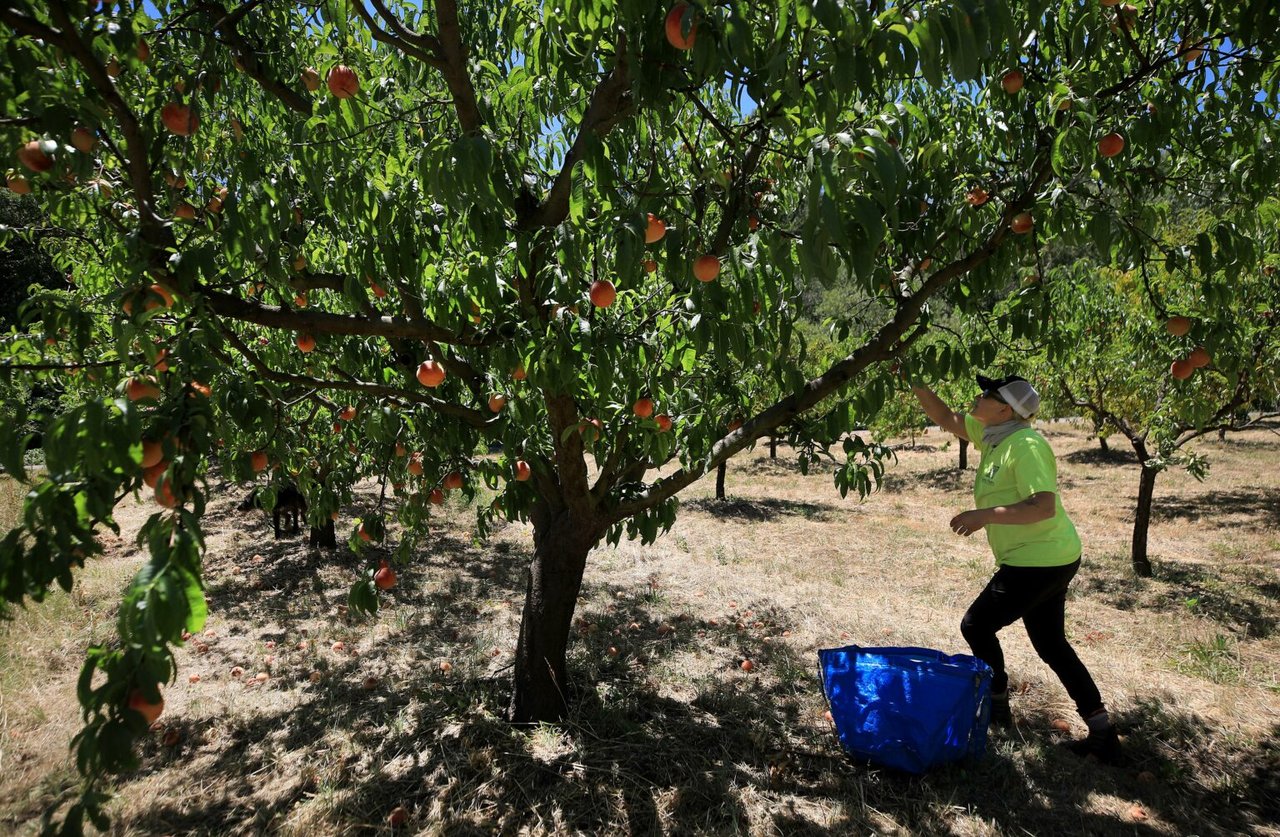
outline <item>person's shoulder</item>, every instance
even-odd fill
[[[1033,427],[1018,432],[1010,439],[1011,449],[1015,449],[1021,453],[1031,453],[1053,457],[1053,452],[1048,440]]]

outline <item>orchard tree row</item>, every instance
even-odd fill
[[[444,491],[497,492],[479,511],[480,531],[497,518],[530,522],[534,540],[508,713],[514,722],[558,719],[565,709],[570,621],[590,550],[625,537],[651,541],[673,524],[679,493],[759,438],[785,426],[807,459],[834,445],[847,459],[834,475],[838,492],[873,490],[884,451],[847,436],[874,417],[897,388],[892,361],[940,379],[995,361],[997,338],[913,353],[934,330],[933,310],[992,311],[994,295],[1015,338],[1030,337],[1060,300],[1006,289],[1039,262],[1045,241],[1089,248],[1100,263],[1128,273],[1160,257],[1168,280],[1149,294],[1156,315],[1180,310],[1193,272],[1217,263],[1252,272],[1275,247],[1275,226],[1245,209],[1276,193],[1279,13],[1268,0],[1119,4],[1106,0],[925,0],[921,2],[677,2],[665,9],[645,0],[362,2],[5,2],[1,4],[0,136],[13,152],[5,183],[37,201],[72,289],[35,294],[27,327],[4,340],[5,374],[63,381],[70,403],[41,422],[48,472],[31,482],[22,525],[0,540],[0,591],[10,604],[38,601],[56,584],[69,590],[120,499],[139,490],[159,504],[140,534],[151,554],[120,606],[119,643],[90,649],[79,687],[86,723],[74,746],[89,789],[63,822],[74,831],[86,815],[101,821],[102,776],[133,764],[133,742],[162,708],[162,688],[175,677],[172,648],[204,621],[201,523],[211,466],[238,479],[293,480],[308,499],[313,527],[332,519],[359,479],[381,480],[384,501],[349,530],[352,550],[380,541],[406,566]],[[843,351],[815,372],[798,305],[809,280],[851,282],[863,300],[834,326]],[[1168,247],[1157,238],[1167,194],[1210,195],[1241,210],[1215,217],[1193,243]],[[22,415],[0,427],[0,464],[21,478]],[[371,561],[352,586],[352,603],[371,609],[388,577]]]

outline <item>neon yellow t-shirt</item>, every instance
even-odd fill
[[[1039,567],[1067,565],[1078,559],[1082,553],[1082,545],[1075,527],[1065,512],[1057,486],[1055,457],[1047,441],[1032,428],[1016,431],[991,449],[982,444],[983,424],[970,414],[965,418],[965,431],[981,456],[974,488],[975,508],[981,509],[1015,504],[1037,493],[1049,491],[1055,494],[1055,515],[1050,519],[1032,524],[989,524],[984,528],[998,565]]]

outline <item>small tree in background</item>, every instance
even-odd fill
[[[1118,271],[1086,262],[1052,282],[1055,314],[1040,367],[1065,404],[1080,410],[1097,426],[1121,434],[1133,448],[1140,469],[1130,558],[1135,572],[1143,577],[1153,574],[1148,552],[1148,533],[1156,479],[1161,471],[1179,466],[1200,481],[1210,468],[1206,457],[1187,449],[1188,443],[1212,431],[1241,429],[1277,413],[1254,413],[1257,408],[1275,408],[1280,364],[1280,326],[1274,313],[1280,309],[1280,287],[1268,266],[1259,270],[1250,253],[1240,258],[1224,242],[1236,241],[1204,213],[1196,220],[1221,236],[1198,235],[1185,224],[1172,229],[1151,258],[1132,271]],[[1178,264],[1179,242],[1193,240],[1204,247],[1182,265],[1197,281],[1170,273],[1166,267]],[[1265,207],[1259,222],[1273,216]]]

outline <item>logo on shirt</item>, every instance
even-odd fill
[[[1001,465],[997,463],[992,463],[981,475],[982,479],[989,482],[993,482],[998,472],[1001,468]]]

